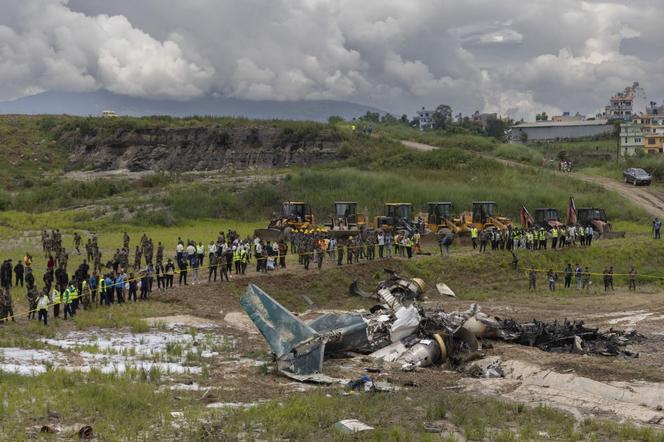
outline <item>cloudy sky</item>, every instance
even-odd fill
[[[537,110],[594,113],[604,105],[611,94],[638,79],[645,88],[649,99],[664,100],[664,14],[660,0],[589,1],[569,0],[97,0],[0,0],[0,101],[46,91],[89,91],[102,89],[131,96],[185,99],[213,94],[250,99],[340,99],[374,105],[393,112],[413,114],[416,108],[445,103],[462,112],[491,111],[531,119]]]

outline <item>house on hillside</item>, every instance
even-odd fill
[[[427,110],[423,106],[422,109],[416,112],[418,116],[419,122],[419,129],[423,131],[424,130],[428,130],[433,128],[433,116],[435,111],[431,110]]]
[[[508,134],[508,138],[511,143],[548,142],[572,140],[593,138],[612,134],[614,128],[605,120],[585,120],[583,121],[563,121],[565,122],[554,121],[521,122],[513,126]]]
[[[643,134],[641,126],[642,125],[632,122],[620,124],[620,152],[622,156],[631,156],[635,155],[638,149],[643,149],[644,146],[643,141]]]
[[[634,82],[632,86],[626,87],[624,91],[618,93],[611,98],[608,105],[605,108],[604,117],[610,120],[618,120],[631,121],[635,115],[646,113],[646,109],[648,104],[645,92],[638,82]]]
[[[479,111],[475,111],[471,117],[472,121],[480,125],[483,130],[487,129],[489,122],[494,121],[498,119],[497,113],[480,113]]]
[[[640,115],[634,118],[634,123],[640,126],[643,136],[643,148],[646,153],[659,153],[664,152],[664,115]]]

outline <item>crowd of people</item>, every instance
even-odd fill
[[[200,241],[178,239],[173,255],[167,253],[163,244],[143,234],[132,250],[128,233],[124,233],[121,247],[116,248],[110,260],[103,262],[97,236],[92,233],[84,245],[85,255],[80,251],[83,239],[79,233],[73,233],[73,252],[85,258],[71,275],[68,269],[70,260],[69,252],[64,247],[60,231],[56,229],[50,232],[43,230],[41,238],[46,270],[38,283],[33,270],[33,257],[28,253],[15,264],[8,258],[0,267],[0,321],[14,318],[11,288],[26,287],[27,306],[31,320],[36,315],[47,324],[48,308],[53,307],[54,318],[70,319],[79,309],[148,299],[155,288],[161,291],[174,287],[176,276],[178,285],[193,285],[203,282],[230,281],[233,275],[245,275],[250,267],[261,273],[274,272],[287,267],[287,255],[296,255],[298,264],[306,270],[313,266],[319,269],[325,264],[340,266],[366,261],[396,257],[410,258],[422,252],[420,231],[385,232],[381,230],[352,235],[348,233],[339,235],[320,229],[292,229],[284,237],[275,241],[264,240],[258,237],[241,237],[236,231],[219,232],[217,238],[205,245]],[[473,248],[483,252],[490,246],[492,250],[510,250],[518,263],[515,251],[592,245],[593,227],[561,227],[546,230],[537,228],[526,229],[512,228],[503,231],[470,229]],[[453,233],[438,236],[441,253],[447,255],[454,238]],[[583,272],[577,268],[573,273],[583,289]],[[554,280],[553,289],[558,275],[551,275]],[[530,277],[534,289],[535,281]]]
[[[574,267],[568,262],[563,271],[564,289],[572,289],[572,281],[576,290],[589,290],[592,283],[592,276],[600,276],[591,272],[588,266],[584,267],[577,263]],[[545,280],[550,291],[555,291],[559,278],[559,274],[552,269],[545,271],[537,269],[532,265],[528,271],[529,286],[529,290],[537,290],[538,273],[545,273]],[[613,266],[608,266],[603,269],[601,274],[605,292],[614,291],[614,279],[615,275]],[[638,274],[635,268],[632,266],[627,274],[628,288],[629,291],[636,291],[636,286]]]
[[[486,251],[488,246],[493,250],[541,250],[580,246],[585,247],[591,246],[596,232],[590,224],[586,227],[578,226],[556,226],[547,230],[542,227],[520,228],[509,227],[505,230],[493,229],[480,230],[475,227],[471,228],[471,238],[474,250],[478,248],[480,252]]]

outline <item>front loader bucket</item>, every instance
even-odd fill
[[[272,228],[268,228],[264,229],[257,229],[254,231],[254,235],[264,241],[268,241],[273,242],[278,241],[285,238],[284,232],[280,229]]]
[[[420,240],[422,248],[428,250],[435,249],[439,248],[439,241],[445,234],[449,233],[449,229],[442,228],[438,233],[429,232],[422,235]]]

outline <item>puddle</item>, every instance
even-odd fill
[[[463,379],[467,390],[487,394],[492,394],[520,402],[548,405],[569,412],[578,419],[604,414],[617,416],[634,421],[645,423],[657,423],[664,422],[664,414],[661,410],[664,405],[664,384],[644,382],[602,382],[570,373],[561,373],[513,360],[504,362],[501,365],[505,373],[505,378],[483,379]]]
[[[204,360],[218,356],[219,352],[228,342],[225,337],[201,332],[186,333],[178,328],[166,331],[152,331],[145,333],[136,334],[126,330],[114,330],[72,331],[60,337],[41,340],[51,348],[40,350],[13,348],[0,348],[0,370],[23,375],[32,375],[46,372],[48,367],[60,368],[70,371],[88,372],[92,369],[97,369],[104,373],[123,373],[129,370],[157,370],[162,374],[197,374],[202,372],[201,366]]]

